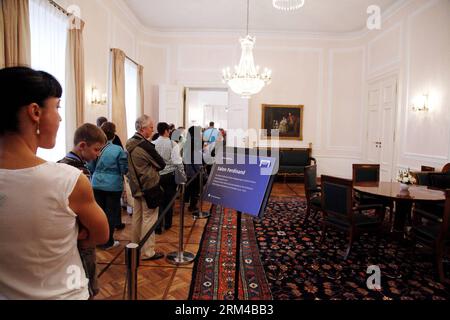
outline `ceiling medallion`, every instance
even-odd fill
[[[291,11],[299,9],[304,6],[305,0],[273,0],[273,5],[276,9],[286,11]]]

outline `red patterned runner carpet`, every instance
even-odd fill
[[[235,296],[236,245],[237,215],[235,210],[217,207],[213,211],[205,228],[200,247],[193,270],[189,299],[194,300],[234,300]],[[251,217],[242,214],[241,250],[239,284],[239,300],[272,300],[270,289],[260,257],[259,250],[256,239],[253,221]]]

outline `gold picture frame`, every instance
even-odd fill
[[[266,104],[262,104],[262,119],[261,126],[263,133],[263,138],[270,139],[271,137],[271,130],[279,129],[279,140],[294,140],[303,141],[303,127],[304,109],[304,105],[286,105]]]

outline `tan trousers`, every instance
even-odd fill
[[[132,219],[132,241],[137,244],[146,234],[150,229],[157,221],[158,217],[158,212],[159,208],[151,209],[148,208],[144,198],[134,198],[134,207]],[[154,256],[155,252],[155,233],[152,234],[144,245],[141,249],[141,258],[149,258]]]
[[[126,195],[126,200],[127,198],[126,204],[131,207],[135,206],[134,205],[134,199],[132,196],[131,190],[129,185],[129,181],[128,177],[125,177],[124,182],[124,187]]]

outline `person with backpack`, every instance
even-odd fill
[[[86,123],[77,128],[74,134],[74,145],[71,151],[62,159],[57,162],[69,165],[78,169],[91,181],[92,176],[88,166],[88,162],[93,161],[97,158],[107,141],[106,136],[102,130],[94,125],[89,123]],[[80,241],[78,244],[78,248],[83,265],[87,276],[89,280],[89,290],[90,298],[93,299],[99,292],[96,263],[96,245],[84,246]],[[80,229],[85,230],[84,226],[80,225]]]
[[[157,125],[159,137],[153,142],[158,153],[164,160],[166,164],[165,168],[159,172],[160,176],[160,182],[161,186],[164,190],[164,195],[162,203],[162,209],[160,213],[167,207],[176,193],[177,189],[175,178],[175,174],[176,170],[181,170],[184,175],[184,169],[179,146],[176,142],[171,140],[169,137],[171,133],[169,124],[162,122]],[[167,230],[171,228],[172,224],[173,208],[171,207],[165,216],[163,225],[156,229],[156,234],[161,234],[163,230]]]
[[[148,115],[143,115],[138,118],[135,124],[136,132],[134,136],[127,141],[126,146],[129,155],[128,160],[130,169],[128,175],[131,192],[134,199],[133,226],[132,239],[133,243],[139,243],[153,226],[157,222],[159,208],[163,195],[159,184],[160,180],[159,171],[163,170],[166,166],[165,162],[157,152],[153,143],[149,141],[153,133],[153,121]],[[163,253],[155,250],[155,236],[153,232],[141,249],[141,260],[157,260],[164,257]]]

